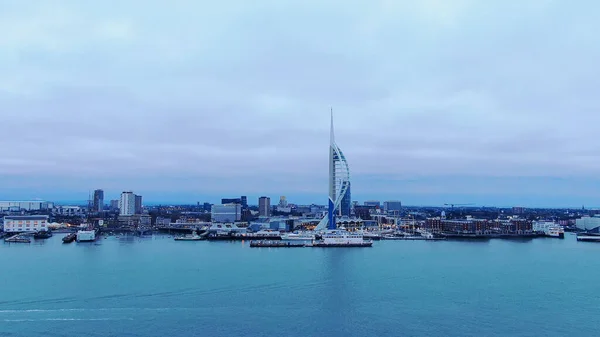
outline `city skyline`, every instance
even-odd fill
[[[375,1],[352,5],[339,1],[256,5],[243,1],[203,4],[182,1],[183,6],[122,0],[119,5],[58,1],[29,4],[14,0],[0,4],[0,28],[11,33],[0,36],[0,104],[3,108],[3,155],[0,159],[0,199],[86,200],[89,191],[102,187],[108,196],[130,188],[143,196],[148,203],[215,201],[227,195],[270,196],[285,195],[301,204],[321,203],[327,191],[327,152],[322,149],[328,138],[329,106],[335,111],[337,136],[352,167],[352,200],[399,200],[408,205],[442,205],[446,203],[474,203],[478,205],[545,207],[600,206],[600,150],[596,140],[598,75],[594,72],[600,52],[595,14],[600,4],[539,1],[518,4],[501,1]]]

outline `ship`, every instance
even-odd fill
[[[284,241],[306,241],[311,242],[315,240],[317,236],[313,233],[309,232],[294,232],[292,233],[286,233],[281,235],[281,240]]]
[[[39,231],[37,232],[33,235],[34,239],[47,239],[51,237],[52,237],[52,232],[48,230],[49,231],[44,230],[43,231]]]
[[[543,234],[544,236],[558,238],[564,239],[564,229],[559,225],[553,222],[545,221],[537,221],[533,223],[533,231],[539,233]]]
[[[341,229],[337,229],[333,230],[329,230],[324,233],[321,240],[315,240],[312,245],[314,247],[372,247],[373,241],[369,240],[365,240],[362,233],[354,233]]]
[[[305,247],[306,245],[305,243],[301,242],[294,242],[288,241],[286,242],[278,240],[273,241],[267,240],[262,240],[258,241],[251,241],[250,243],[250,247],[274,247],[294,248]]]
[[[25,237],[23,237],[19,235],[15,235],[9,238],[5,238],[4,242],[15,243],[30,243],[31,241],[31,240]]]
[[[205,240],[206,238],[205,236],[201,236],[196,233],[198,232],[194,230],[192,233],[193,234],[188,234],[184,236],[175,237],[174,240],[179,241],[196,241]]]
[[[63,243],[71,243],[77,239],[77,233],[71,233],[62,238]]]

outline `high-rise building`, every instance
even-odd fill
[[[364,206],[368,206],[381,207],[381,205],[380,201],[374,200],[364,201]]]
[[[247,208],[248,207],[247,200],[247,196],[241,196],[241,203],[243,208]]]
[[[326,227],[328,229],[336,229],[336,216],[342,203],[343,198],[346,194],[350,186],[350,175],[348,163],[342,151],[335,142],[333,122],[333,113],[331,113],[330,139],[329,156],[329,196],[327,216],[322,219],[317,228],[322,229]]]
[[[394,214],[398,213],[402,210],[402,206],[401,201],[397,201],[393,200],[395,201],[385,201],[384,204],[384,211],[387,213],[394,213]]]
[[[263,216],[267,217],[270,216],[270,212],[271,208],[270,203],[270,198],[265,196],[263,196],[259,198],[259,216]]]
[[[116,199],[114,200],[110,200],[110,208],[113,212],[114,211],[119,209],[119,206],[120,200]]]
[[[135,195],[135,214],[141,214],[142,212],[143,205],[142,204],[142,196],[140,195]]]
[[[230,204],[234,203],[237,204],[241,204],[242,202],[241,198],[224,198],[222,199],[221,200],[221,204]]]
[[[119,203],[120,216],[130,216],[135,214],[136,208],[136,197],[134,193],[130,191],[123,191]]]
[[[232,204],[212,205],[211,214],[211,218],[212,222],[223,223],[231,222],[240,221],[242,212],[241,204],[230,203]]]
[[[286,196],[281,196],[280,199],[278,206],[284,208],[288,206],[288,202],[287,201]]]
[[[347,183],[347,187],[346,192],[343,197],[340,206],[339,213],[343,216],[349,217],[351,213],[351,207],[352,209],[351,200],[351,184],[349,180]]]
[[[93,211],[95,212],[99,212],[103,211],[104,205],[104,192],[102,189],[98,189],[94,191],[93,200]]]

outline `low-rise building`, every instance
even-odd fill
[[[81,216],[85,214],[85,210],[83,207],[77,206],[58,206],[53,209],[53,214],[56,214],[66,216]]]
[[[4,232],[32,232],[43,231],[48,229],[48,222],[49,216],[45,215],[32,215],[28,216],[5,216],[3,220],[4,220]]]
[[[55,205],[51,202],[41,201],[0,201],[0,211],[22,211],[20,210],[29,211],[35,211],[52,209]]]

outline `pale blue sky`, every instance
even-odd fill
[[[600,163],[599,126],[600,50],[600,4],[593,1],[478,1],[474,0],[368,1],[146,1],[0,0],[0,145],[0,199],[85,199],[89,189],[104,188],[109,196],[129,188],[145,196],[147,201],[217,201],[219,196],[287,195],[291,202],[326,202],[327,187],[328,107],[334,106],[337,141],[350,163],[354,199],[400,199],[407,204],[458,202],[507,205],[600,205]]]

